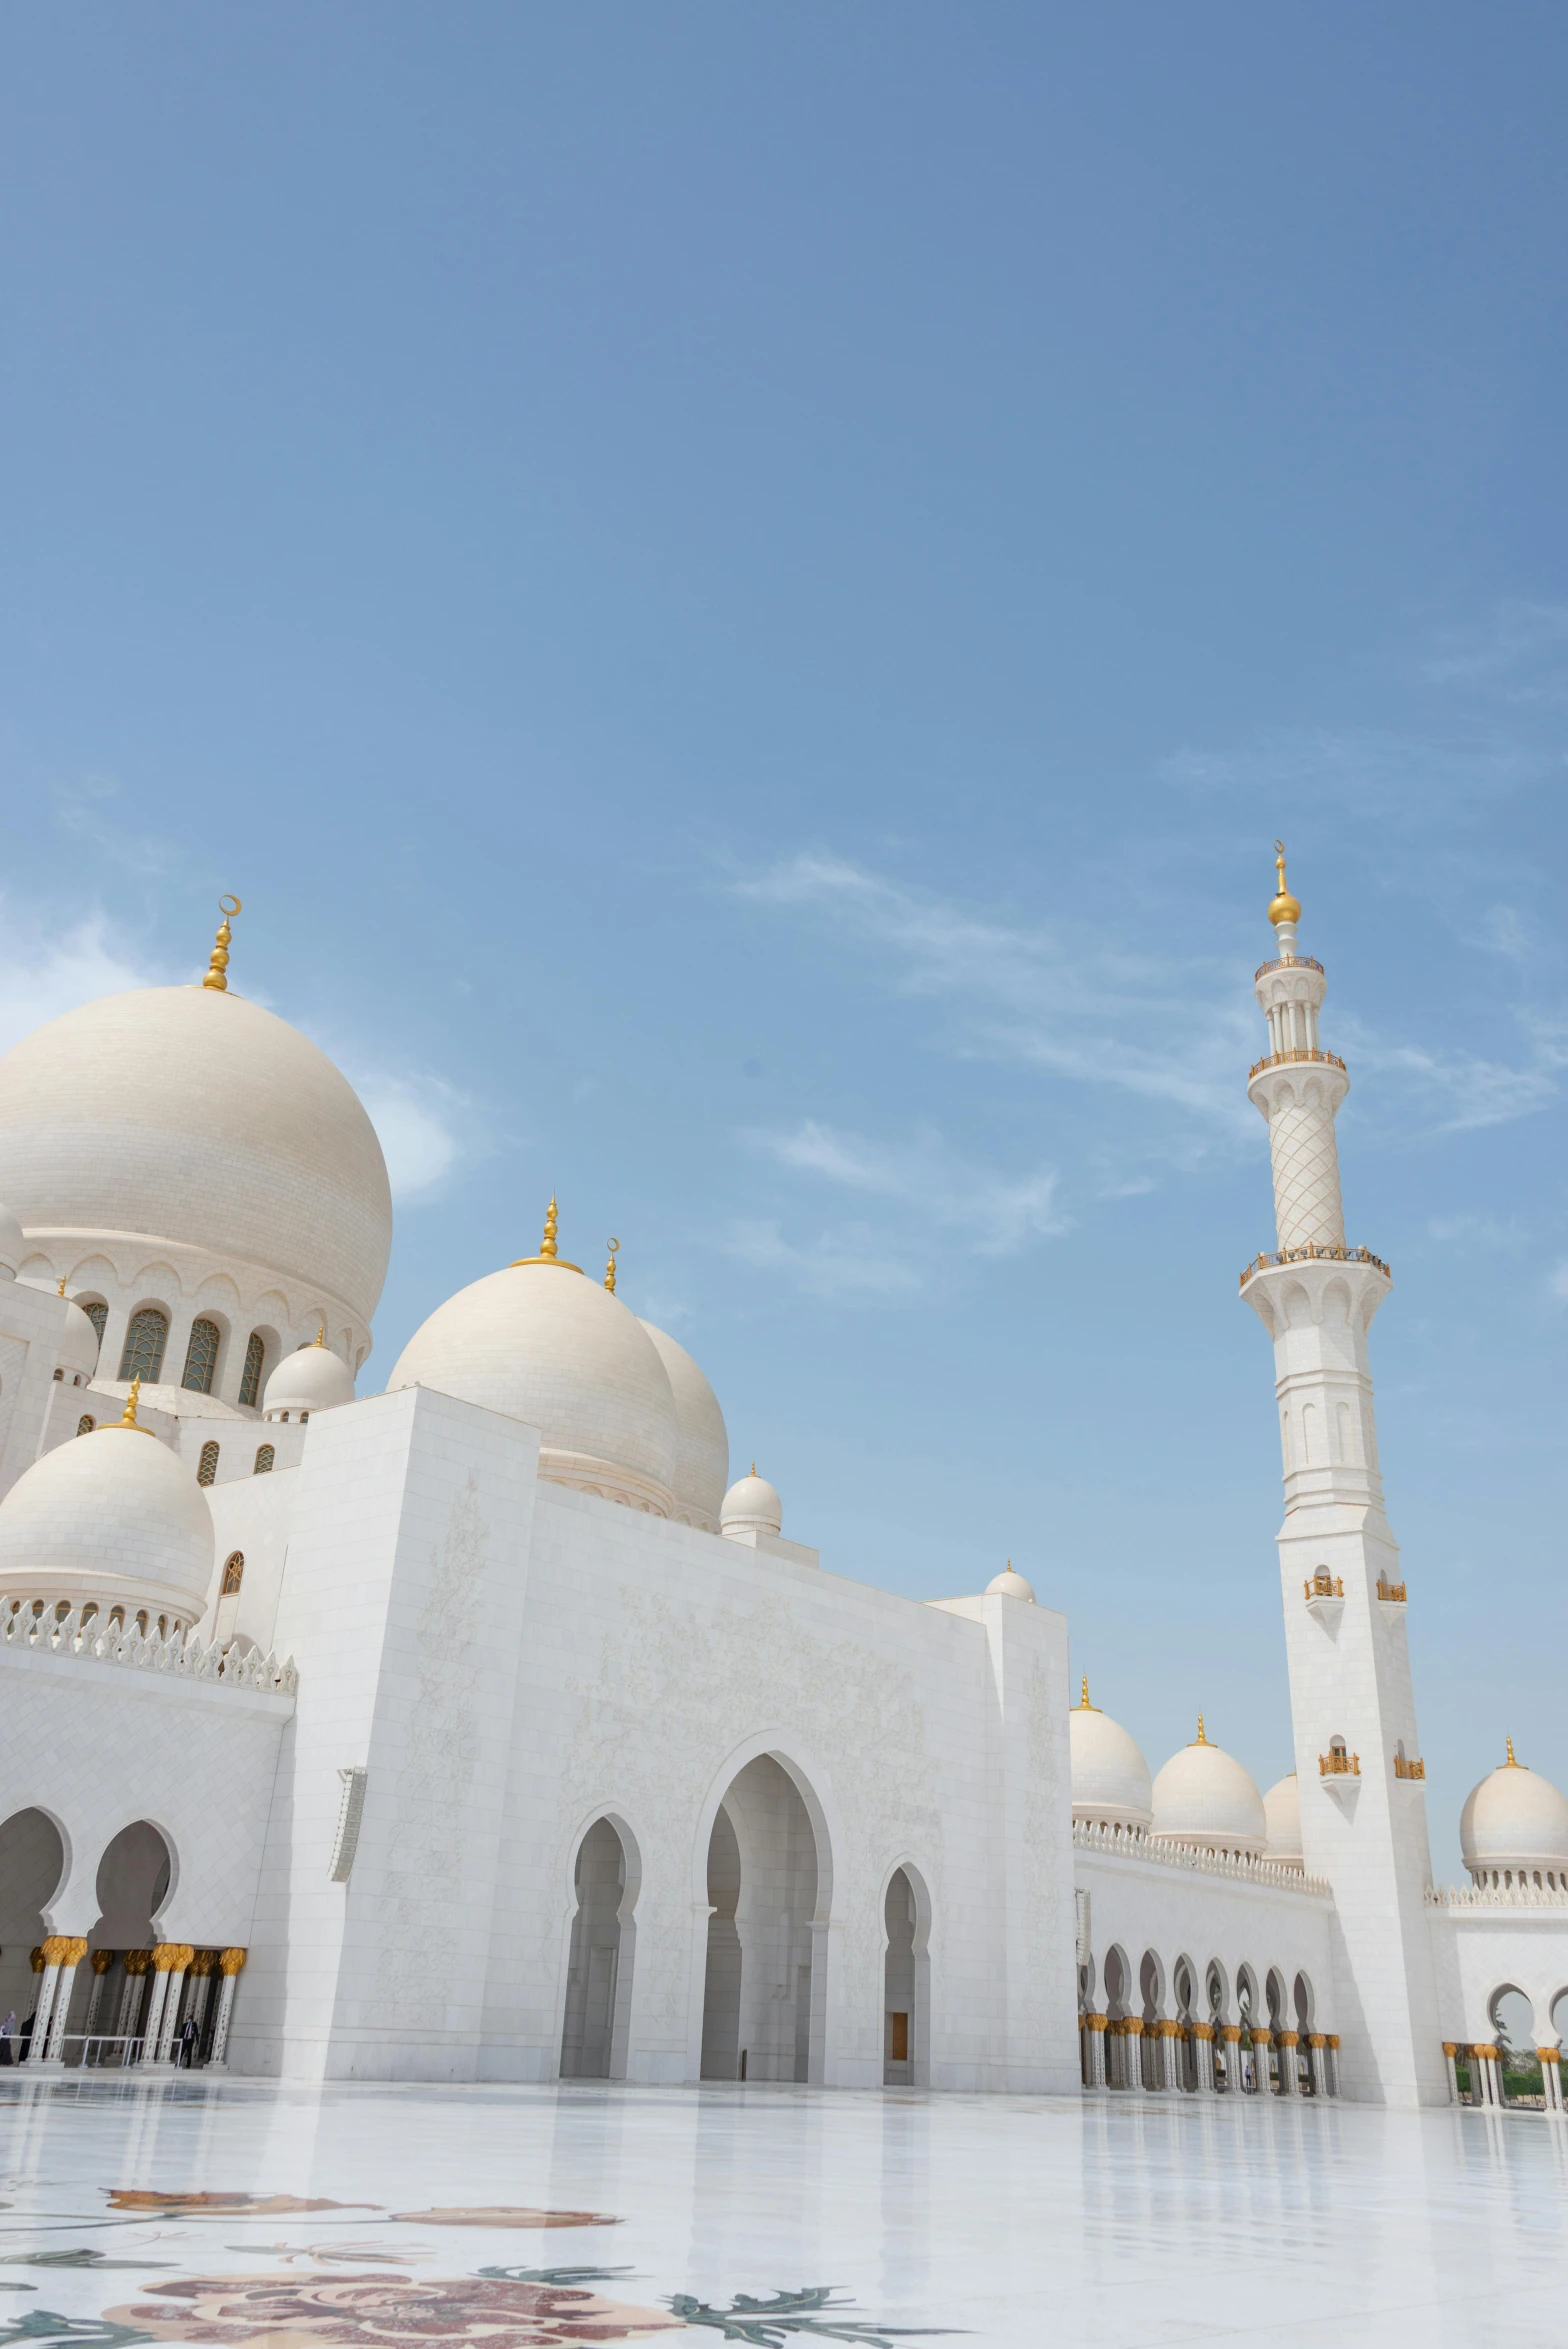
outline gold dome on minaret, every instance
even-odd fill
[[[1299,922],[1301,910],[1299,902],[1289,891],[1286,882],[1286,854],[1283,842],[1277,839],[1275,843],[1278,890],[1268,908],[1268,919],[1276,927],[1285,922]]]

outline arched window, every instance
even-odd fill
[[[254,1473],[259,1474],[271,1472],[275,1461],[275,1447],[270,1444],[265,1444],[258,1449],[255,1460]]]
[[[240,1405],[249,1408],[255,1407],[259,1399],[264,1358],[264,1342],[259,1332],[252,1332],[248,1341],[239,1395]]]
[[[83,1415],[79,1421],[76,1435],[81,1436],[94,1431],[95,1421],[92,1415]]]
[[[235,1551],[227,1558],[224,1568],[220,1596],[225,1597],[236,1593],[240,1590],[244,1566],[243,1552]]]
[[[217,1325],[203,1316],[192,1323],[182,1383],[182,1389],[210,1395],[219,1348],[220,1334]]]
[[[122,1356],[119,1378],[127,1381],[139,1377],[148,1385],[157,1384],[162,1367],[169,1326],[168,1316],[160,1307],[148,1305],[139,1309],[131,1319]]]
[[[211,1486],[215,1481],[221,1448],[216,1441],[207,1441],[201,1449],[198,1471],[198,1483],[203,1486]]]
[[[93,1326],[100,1348],[104,1337],[108,1311],[107,1304],[101,1300],[84,1303],[81,1308]]]

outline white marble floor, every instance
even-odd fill
[[[197,2078],[158,2087],[4,2081],[0,2096],[0,2342],[221,2341],[267,2349],[473,2342],[488,2349],[676,2334],[679,2298],[706,2304],[685,2339],[799,2349],[828,2337],[894,2344],[933,2327],[985,2344],[1334,2344],[1334,2349],[1463,2349],[1563,2343],[1568,2322],[1568,2125],[1543,2118],[1112,2098],[1092,2103],[756,2088],[683,2092],[606,2087],[293,2089]],[[735,2311],[737,2295],[803,2294],[833,2286],[829,2308],[803,2297],[768,2317]],[[202,2206],[195,2194],[258,2198]]]

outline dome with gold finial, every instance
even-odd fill
[[[676,1398],[660,1350],[629,1308],[602,1284],[559,1256],[557,1202],[552,1198],[540,1251],[476,1281],[436,1308],[409,1341],[388,1379],[388,1392],[420,1384],[523,1422],[541,1431],[540,1476],[658,1516],[675,1514],[679,1432]]]
[[[1035,1594],[1028,1580],[1014,1571],[1009,1558],[1002,1573],[992,1578],[986,1587],[986,1595],[1005,1596],[1031,1604],[1035,1604]]]
[[[782,1506],[779,1494],[769,1481],[759,1475],[754,1460],[748,1474],[737,1481],[723,1497],[720,1512],[721,1531],[731,1539],[751,1533],[782,1534]]]
[[[1083,1676],[1080,1702],[1068,1715],[1071,1763],[1071,1797],[1074,1822],[1118,1833],[1140,1835],[1147,1831],[1152,1817],[1150,1772],[1144,1756],[1129,1732],[1090,1702],[1088,1678]]]
[[[1506,1743],[1506,1759],[1471,1791],[1461,1813],[1460,1834],[1463,1863],[1477,1885],[1502,1886],[1521,1884],[1556,1890],[1568,1889],[1568,1801],[1551,1781],[1516,1760],[1511,1736]]]
[[[0,1057],[0,1189],[27,1234],[31,1277],[54,1279],[93,1258],[132,1284],[144,1264],[174,1266],[182,1288],[162,1300],[168,1309],[212,1278],[254,1297],[271,1284],[305,1311],[341,1308],[365,1348],[390,1251],[392,1215],[386,1168],[375,1131],[352,1087],[322,1051],[295,1028],[228,986],[228,910],[206,979],[197,984],[143,989],[91,1001],[48,1022]]]
[[[1268,919],[1276,928],[1285,923],[1294,924],[1300,920],[1301,908],[1299,902],[1289,890],[1286,881],[1286,854],[1284,842],[1275,840],[1278,891],[1268,907]]]
[[[34,1600],[145,1614],[169,1628],[187,1628],[201,1617],[213,1568],[215,1539],[212,1515],[194,1473],[169,1447],[137,1423],[134,1387],[121,1422],[68,1440],[43,1455],[25,1471],[0,1502],[0,1605]]]
[[[1197,1738],[1165,1763],[1153,1782],[1151,1838],[1241,1856],[1261,1856],[1267,1840],[1267,1819],[1262,1795],[1240,1762],[1207,1739],[1203,1716],[1199,1714]]]
[[[263,1417],[268,1420],[307,1419],[311,1414],[347,1404],[355,1399],[354,1373],[346,1362],[327,1344],[323,1327],[313,1344],[302,1346],[285,1355],[268,1378],[263,1397]]]

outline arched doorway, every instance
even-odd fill
[[[46,1934],[42,1912],[59,1887],[65,1871],[65,1851],[59,1831],[43,1811],[28,1809],[15,1813],[0,1826],[0,2021],[14,2012],[13,2060],[20,2055],[20,2030],[34,2009],[38,1984],[30,1959]]]
[[[884,2085],[926,2085],[929,2078],[929,1947],[930,1903],[923,1883],[913,1869],[903,1865],[893,1872],[884,1902],[886,1949],[884,1964]]]
[[[173,1871],[172,1856],[162,1833],[148,1821],[139,1820],[125,1827],[106,1845],[95,1879],[100,1914],[88,1938],[92,1953],[113,1953],[109,1965],[79,1967],[72,2005],[82,2007],[80,2021],[74,2013],[70,2025],[120,2045],[94,2051],[99,2061],[125,2057],[126,2043],[138,2037],[152,1988],[149,1953],[159,1937],[154,1922],[167,1899]],[[193,1977],[182,1976],[178,1993],[182,2001],[191,1995]]]
[[[577,1906],[571,1934],[560,2066],[562,2078],[625,2077],[625,2025],[630,1993],[630,1929],[623,1935],[623,1912],[627,1903],[629,1873],[626,1849],[613,1822],[602,1817],[589,1829],[578,1850],[574,1872]]]
[[[1533,2001],[1516,1985],[1509,1984],[1494,1992],[1488,2006],[1493,2040],[1498,2049],[1503,2101],[1537,2108],[1544,2102],[1540,2063],[1536,2052]]]
[[[818,1847],[811,1816],[792,1777],[771,1757],[763,1754],[739,1771],[724,1795],[710,1837],[707,1874],[710,1914],[704,1996],[701,2071],[702,2078],[805,2082],[812,2074],[814,1946],[819,1883]]]

